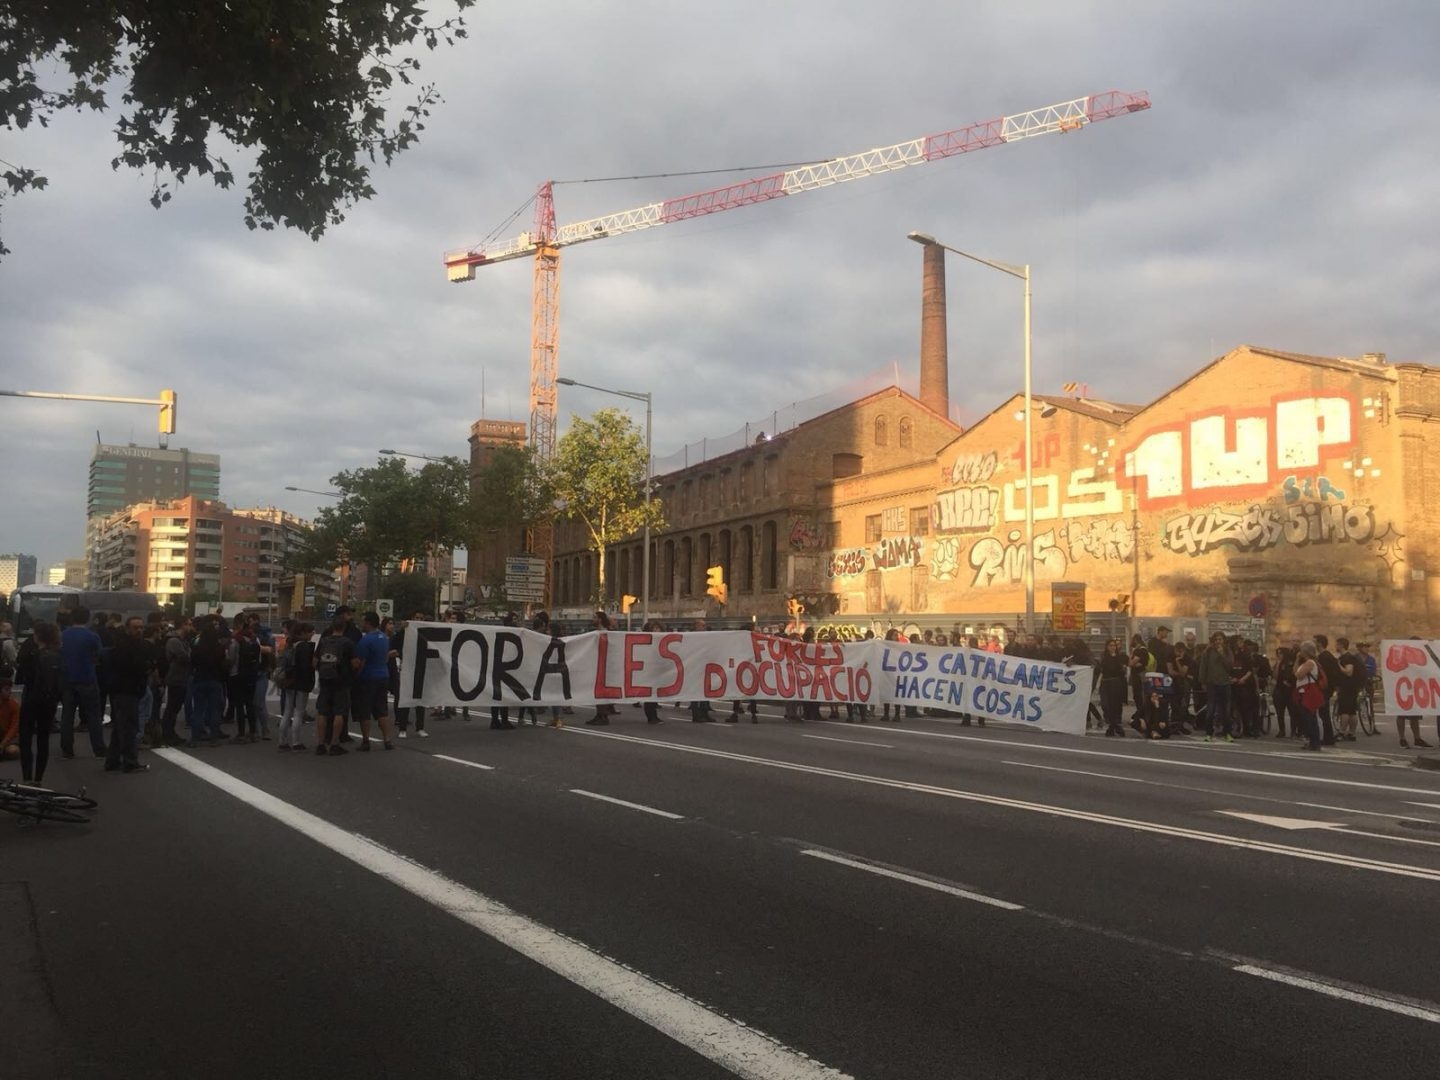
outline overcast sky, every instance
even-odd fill
[[[1333,356],[1383,350],[1394,360],[1435,362],[1440,260],[1440,13],[1433,0],[1086,3],[739,1],[725,3],[484,0],[469,16],[470,40],[426,56],[424,73],[445,95],[419,145],[373,178],[378,194],[317,244],[297,234],[246,231],[239,194],[192,181],[161,211],[150,209],[145,176],[111,170],[113,115],[59,117],[48,130],[0,134],[0,156],[49,175],[50,188],[4,203],[3,237],[14,253],[0,264],[0,388],[149,396],[169,386],[180,392],[178,445],[222,455],[222,497],[232,505],[275,505],[309,517],[318,501],[284,486],[325,488],[336,471],[374,463],[379,447],[464,455],[471,421],[485,417],[526,419],[531,275],[527,259],[482,268],[470,284],[447,284],[441,253],[480,241],[543,182],[819,160],[1111,89],[1149,91],[1154,109],[1101,124],[568,250],[563,257],[560,374],[599,384],[654,392],[656,455],[895,365],[913,381],[918,356],[921,250],[904,237],[912,229],[998,260],[1033,264],[1036,392],[1080,380],[1099,398],[1146,402],[1241,342]],[[153,409],[0,399],[0,549],[38,554],[43,565],[82,554],[87,467],[93,441],[156,443]],[[1021,293],[1015,280],[951,257],[949,268],[951,395],[966,420],[979,418],[1021,385]],[[740,175],[557,186],[561,224],[717,185]],[[587,391],[562,390],[561,418],[618,403]]]

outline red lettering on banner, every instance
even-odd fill
[[[1433,676],[1426,678],[1412,678],[1408,676],[1403,676],[1396,680],[1395,696],[1397,705],[1404,711],[1429,712],[1440,702],[1440,679]]]
[[[653,696],[653,690],[648,686],[638,686],[632,677],[644,668],[644,661],[635,656],[636,647],[648,647],[653,641],[652,634],[626,634],[623,672],[624,670],[624,696],[628,699]]]
[[[608,656],[608,635],[601,633],[598,640],[597,663],[595,677],[595,687],[594,691],[596,699],[617,699],[621,697],[621,688],[609,684],[607,680]]]
[[[719,664],[708,662],[704,665],[703,676],[703,694],[708,700],[723,697],[727,682],[724,668]]]
[[[672,683],[657,690],[658,696],[663,697],[673,696],[679,693],[684,683],[685,673],[683,660],[676,652],[674,646],[682,640],[682,636],[676,632],[662,636],[659,640],[657,650],[660,656],[672,663],[675,673],[675,678]]]

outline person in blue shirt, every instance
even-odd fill
[[[77,608],[70,614],[71,622],[61,634],[62,694],[61,746],[62,756],[67,759],[74,759],[74,720],[77,710],[87,730],[92,749],[96,757],[106,757],[107,749],[104,738],[102,709],[97,670],[103,647],[101,639],[88,625],[90,614],[87,609]]]
[[[367,753],[371,748],[370,732],[372,719],[378,722],[385,750],[394,750],[388,712],[389,661],[392,655],[389,637],[380,628],[380,618],[377,612],[368,611],[363,614],[362,623],[364,632],[355,647],[355,658],[353,662],[357,677],[356,688],[352,700],[352,710],[360,721],[362,742],[358,749]]]

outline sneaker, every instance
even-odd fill
[[[150,767],[148,764],[138,763],[124,765],[122,771],[126,774],[149,771]]]
[[[344,732],[339,738],[339,742],[346,743],[353,741],[353,736],[348,732]]]
[[[283,752],[287,752],[291,750],[290,745],[282,744],[277,747],[277,751]]]
[[[1229,734],[1223,735],[1223,740],[1227,743],[1233,743],[1235,740],[1233,736]]]
[[[336,744],[329,747],[328,754],[332,756],[338,756],[348,753],[347,749],[343,746]]]
[[[389,751],[393,751],[395,748],[393,742],[387,741],[383,743],[383,749]]]
[[[1418,748],[1430,748],[1432,745],[1421,738],[1415,737],[1414,746]],[[1355,737],[1351,736],[1352,740]]]
[[[303,752],[307,749],[304,745],[300,743],[295,743],[290,748],[291,750],[297,752]]]
[[[401,739],[405,739],[409,736],[406,730],[400,730],[398,733],[398,737]]]
[[[361,752],[369,752],[371,749],[371,740],[367,739],[363,739],[357,749]]]
[[[430,737],[430,732],[423,730],[419,730],[415,733],[417,738],[426,738]]]
[[[326,744],[322,743],[316,746],[314,754],[323,756],[327,754],[329,749]]]
[[[1203,741],[1208,743],[1213,742],[1213,737],[1210,735],[1205,735]]]

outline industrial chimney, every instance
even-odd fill
[[[949,417],[945,263],[945,252],[942,246],[932,241],[923,245],[922,306],[919,397],[923,404],[940,416]]]

